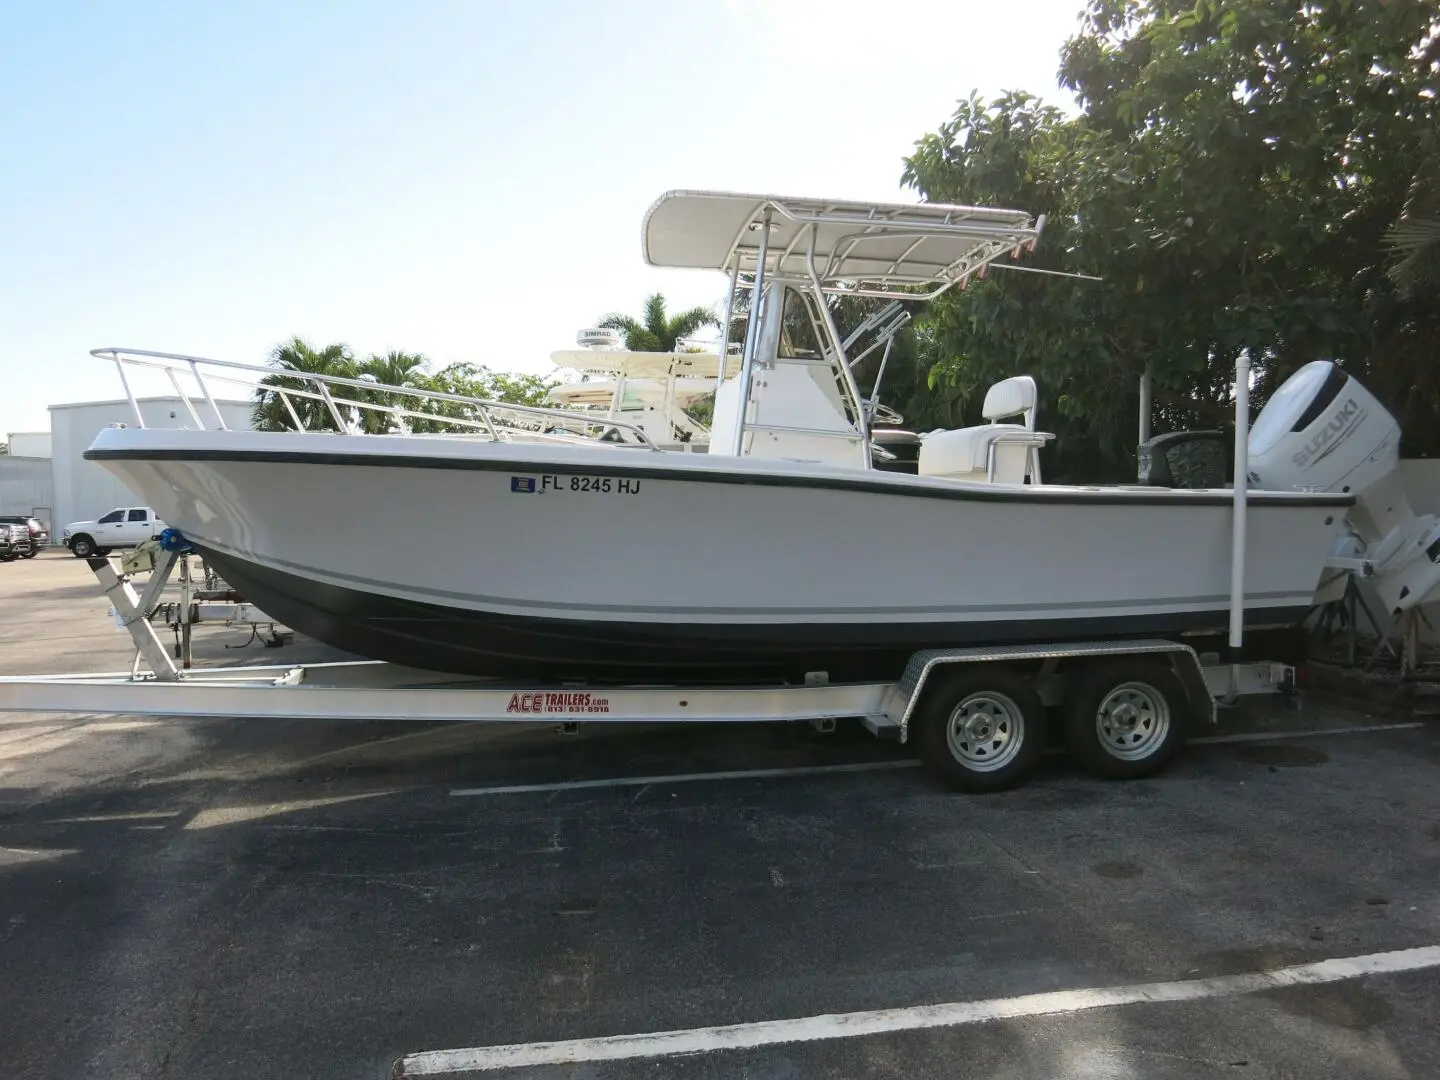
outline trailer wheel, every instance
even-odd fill
[[[1037,692],[1027,679],[1003,667],[967,667],[938,675],[926,692],[914,716],[915,736],[921,758],[932,772],[959,790],[976,793],[997,791],[1014,786],[1026,778],[1042,752],[1045,709]]]
[[[1188,705],[1184,687],[1171,669],[1153,661],[1128,660],[1101,664],[1082,674],[1071,690],[1064,714],[1064,739],[1072,757],[1091,773],[1110,779],[1131,779],[1152,776],[1167,767],[1183,748]]]

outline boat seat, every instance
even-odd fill
[[[920,449],[918,469],[919,475],[980,482],[1007,484],[1040,483],[1038,451],[1055,436],[1034,430],[1037,390],[1031,376],[1016,376],[990,386],[981,413],[991,423],[960,429],[938,430],[925,435]],[[1024,423],[1004,423],[1000,421],[1021,416]]]

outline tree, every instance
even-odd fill
[[[497,372],[481,365],[461,361],[448,366],[426,380],[424,389],[471,398],[534,407],[554,407],[548,396],[551,389],[558,385],[558,380],[540,375],[525,373]],[[425,407],[425,411],[475,421],[481,417],[478,410],[459,402],[431,401]],[[414,430],[454,430],[453,426],[416,420]]]
[[[673,316],[668,315],[664,296],[658,292],[646,298],[642,320],[637,320],[621,313],[613,313],[601,319],[598,326],[622,330],[626,349],[633,351],[658,352],[674,352],[678,341],[691,336],[703,327],[719,327],[719,320],[713,310],[707,307],[698,306]]]
[[[1404,297],[1412,297],[1421,290],[1429,289],[1432,293],[1440,288],[1440,130],[1432,130],[1425,135],[1426,156],[1414,178],[1401,216],[1386,238],[1395,257],[1389,269],[1390,277]]]
[[[1156,428],[1223,426],[1230,410],[1228,385],[1238,351],[1248,348],[1257,377],[1257,405],[1291,370],[1314,358],[1338,358],[1386,401],[1405,425],[1410,452],[1440,450],[1440,367],[1432,363],[1440,318],[1434,298],[1402,296],[1389,276],[1385,234],[1397,219],[1421,163],[1423,135],[1440,121],[1436,9],[1414,0],[1393,0],[1388,5],[1332,0],[1298,7],[1289,0],[1092,0],[1080,34],[1062,51],[1061,83],[1076,93],[1083,112],[1072,118],[1021,92],[984,103],[972,96],[906,160],[903,180],[931,200],[1020,206],[1048,214],[1045,235],[1027,266],[1100,275],[1101,283],[1001,271],[931,305],[917,338],[936,383],[953,389],[968,408],[995,379],[1030,370],[1041,384],[1045,428],[1058,432],[1055,478],[1132,475],[1137,383],[1147,367],[1156,380]]]
[[[273,348],[268,358],[269,365],[281,370],[263,380],[265,386],[284,390],[316,392],[316,384],[312,381],[287,372],[355,378],[361,373],[347,345],[336,343],[317,350],[297,335]],[[334,431],[338,429],[324,401],[290,395],[283,396],[274,390],[256,389],[251,424],[256,430],[269,431],[288,430],[295,427],[285,403],[287,398],[306,431]]]
[[[357,378],[385,385],[418,390],[428,388],[430,378],[427,372],[428,360],[422,355],[393,350],[383,355],[373,354],[357,366]],[[343,396],[382,408],[401,408],[413,411],[427,411],[424,403],[419,399],[406,395],[378,389],[372,391],[350,388],[343,391]],[[353,419],[362,432],[373,434],[383,434],[395,429],[405,430],[410,422],[404,418],[389,418],[383,413],[370,409],[357,409]]]

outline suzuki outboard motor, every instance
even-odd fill
[[[1346,514],[1346,524],[1372,574],[1372,582],[1388,609],[1395,614],[1426,601],[1440,582],[1440,521],[1433,515],[1416,516],[1403,493],[1398,472],[1400,425],[1361,384],[1330,361],[1315,361],[1299,369],[1272,396],[1250,430],[1248,445],[1250,483],[1260,489],[1340,492],[1353,494],[1357,502]]]

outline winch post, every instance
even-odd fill
[[[146,611],[128,580],[119,576],[107,558],[95,557],[86,561],[98,579],[105,595],[111,602],[123,627],[128,631],[136,647],[137,655],[145,660],[156,679],[163,681],[178,681],[180,673],[146,617]],[[147,588],[146,595],[150,596],[151,590]]]
[[[180,659],[182,668],[189,669],[193,666],[192,648],[193,594],[189,556],[181,555],[179,559],[181,599]]]
[[[154,554],[150,577],[139,599],[139,610],[147,616],[159,601],[160,596],[172,573],[177,555],[174,551],[159,546],[158,554]]]

